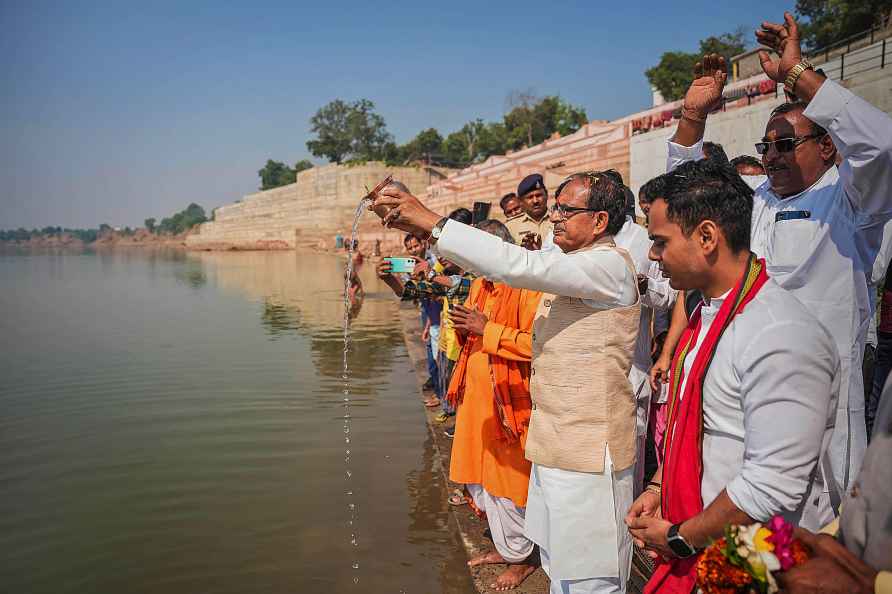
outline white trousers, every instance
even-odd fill
[[[624,591],[631,565],[632,541],[624,519],[633,501],[634,466],[614,473],[608,447],[604,473],[579,472],[547,467],[533,463],[530,479],[525,531],[526,535],[540,547],[540,553],[549,563],[542,563],[552,582],[566,582],[570,585],[587,583],[598,592]],[[611,583],[620,585],[621,590],[614,590]]]
[[[494,496],[489,493],[479,484],[466,484],[467,488],[478,508],[486,512],[488,522],[496,550],[508,563],[519,563],[525,560],[533,551],[534,543],[524,535],[525,512],[524,508],[517,507],[510,499]]]
[[[625,590],[625,584],[620,585],[620,578],[596,577],[596,578],[569,580],[551,580],[549,594],[622,594]],[[540,548],[540,554],[543,570],[550,576],[550,560],[547,553],[544,549]]]

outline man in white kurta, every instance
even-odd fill
[[[868,284],[880,246],[884,224],[892,215],[892,118],[834,82],[822,79],[812,83],[818,88],[811,97],[801,81],[796,91],[803,104],[769,119],[766,141],[795,136],[803,143],[820,142],[821,137],[808,138],[787,121],[800,114],[824,129],[843,158],[839,168],[829,162],[824,172],[813,183],[790,195],[789,191],[778,193],[777,183],[797,165],[806,168],[805,154],[814,147],[797,146],[790,152],[778,154],[770,145],[763,158],[770,178],[754,188],[751,250],[767,261],[769,275],[782,287],[794,294],[812,314],[827,326],[839,350],[842,380],[835,431],[829,452],[833,475],[839,492],[845,491],[858,471],[866,448],[863,378],[861,368],[865,339],[875,300],[871,297]],[[669,141],[668,170],[683,162],[702,158],[702,138],[690,145]],[[821,76],[808,70],[801,78]],[[764,179],[757,176],[744,181]]]
[[[461,266],[497,282],[551,294],[556,299],[570,298],[596,313],[638,306],[636,271],[627,253],[612,246],[612,236],[621,227],[615,223],[623,220],[624,198],[618,187],[596,197],[592,185],[598,176],[582,175],[567,182],[564,194],[559,188],[552,213],[555,248],[533,252],[504,242],[491,235],[453,221],[445,221],[422,206],[416,198],[401,193],[386,194],[374,204],[395,208],[384,222],[432,236],[439,254]],[[631,561],[631,540],[622,520],[633,498],[633,464],[616,468],[608,445],[601,442],[603,472],[582,472],[537,464],[530,454],[531,438],[527,440],[527,457],[533,460],[526,514],[526,534],[539,545],[543,566],[551,580],[552,593],[624,592]],[[629,448],[624,452],[614,451],[613,459],[631,449],[634,464],[634,406],[632,402],[628,427]],[[638,320],[634,321],[627,359],[630,363]],[[537,418],[535,392],[531,437]],[[586,385],[567,388],[585,395]],[[591,357],[586,351],[581,350],[572,357]],[[539,446],[560,448],[559,443],[546,443]],[[550,307],[551,300],[545,296],[542,307]],[[604,175],[597,183],[610,187]],[[534,345],[533,370],[537,364]]]
[[[701,291],[706,298],[700,307],[700,328],[693,317],[691,348],[679,347],[682,370],[673,369],[673,378],[681,377],[680,387],[673,389],[677,411],[699,394],[701,417],[687,416],[685,426],[672,417],[668,430],[700,458],[700,475],[693,478],[691,459],[668,458],[652,479],[656,486],[640,495],[627,518],[633,535],[643,545],[669,559],[692,555],[723,534],[726,523],[747,524],[781,514],[796,524],[817,528],[834,516],[828,501],[820,496],[824,489],[818,464],[831,439],[835,417],[839,364],[836,346],[826,329],[796,298],[769,278],[751,291],[738,289],[749,298],[736,310],[728,300],[737,287],[746,287],[760,269],[749,249],[749,218],[734,220],[738,213],[750,214],[751,193],[730,170],[706,161],[685,164],[670,184],[666,197],[654,200],[650,210],[653,257],[659,260],[675,288]],[[680,574],[692,579],[690,562],[673,560],[674,569],[667,575],[665,564],[657,569],[646,592],[679,591]],[[699,482],[700,501],[684,498],[691,480]],[[725,326],[714,327],[714,322],[729,309],[733,312]],[[679,534],[688,550],[683,556],[672,543]],[[702,351],[716,328],[720,331],[709,351]],[[695,374],[695,361],[706,361],[701,377]]]

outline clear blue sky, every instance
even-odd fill
[[[734,3],[700,0],[683,3],[630,0],[611,2],[354,2],[98,2],[57,2],[0,0],[0,148],[0,228],[47,226],[141,225],[145,217],[165,217],[194,201],[209,209],[232,201],[259,187],[257,171],[269,157],[291,163],[310,156],[305,146],[310,115],[331,99],[371,98],[399,143],[432,126],[447,134],[473,118],[500,119],[509,90],[533,88],[540,94],[557,94],[585,108],[590,119],[619,117],[651,105],[644,72],[665,50],[695,51],[699,39],[744,25],[753,28],[763,19],[780,20],[793,1],[762,0]]]

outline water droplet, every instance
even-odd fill
[[[349,437],[345,437],[345,443],[349,444],[350,443],[350,439]]]

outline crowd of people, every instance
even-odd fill
[[[892,397],[885,377],[892,366],[892,313],[884,308],[878,330],[875,326],[879,286],[884,284],[882,304],[892,305],[892,279],[888,278],[892,224],[892,118],[824,76],[802,58],[797,24],[787,13],[782,24],[764,23],[755,36],[771,51],[759,54],[766,75],[785,88],[788,101],[774,109],[754,150],[762,157],[738,156],[730,161],[720,145],[702,141],[709,116],[720,104],[727,75],[724,58],[707,54],[697,65],[668,154],[667,172],[642,185],[637,200],[645,220],[636,219],[635,197],[615,170],[571,174],[550,196],[541,174],[531,174],[499,202],[508,221],[474,221],[466,208],[443,216],[430,210],[397,181],[377,193],[373,206],[385,225],[405,231],[405,251],[418,262],[411,273],[394,274],[385,258],[377,273],[401,299],[419,302],[433,397],[425,404],[439,408],[452,443],[450,480],[466,486],[462,498],[487,522],[495,549],[468,562],[507,564],[491,588],[513,589],[541,564],[555,593],[625,592],[635,546],[655,564],[644,592],[691,593],[695,588],[697,556],[731,524],[746,525],[783,515],[812,551],[808,562],[775,576],[782,590],[794,593],[892,592]]]

